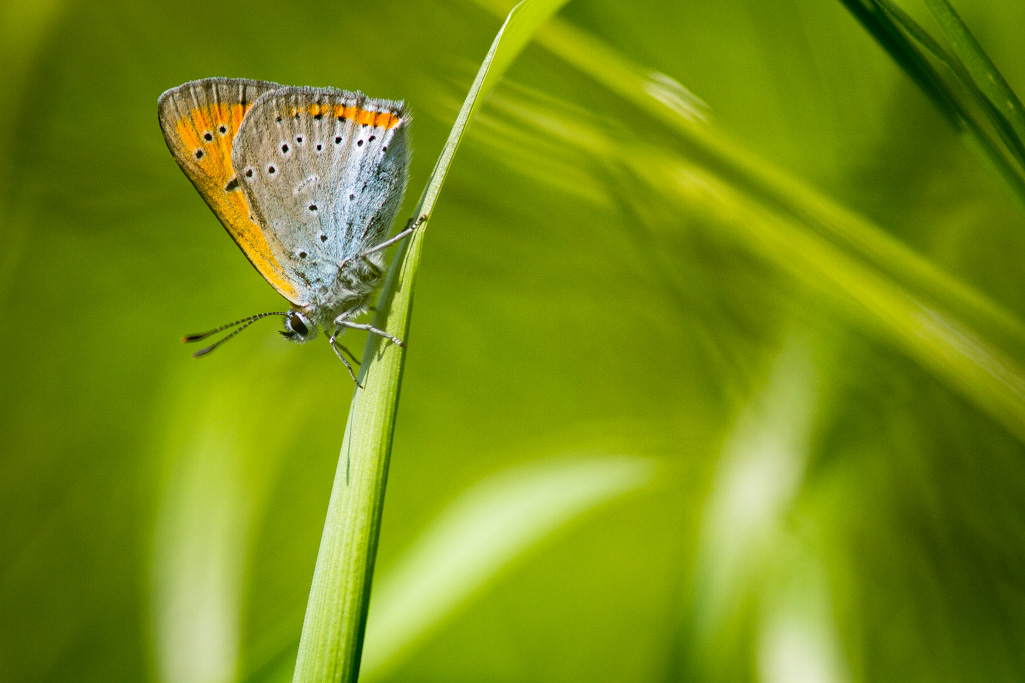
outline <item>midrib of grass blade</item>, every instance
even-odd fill
[[[357,388],[351,404],[308,603],[293,679],[296,683],[351,682],[357,680],[382,511],[392,438],[404,363],[405,351],[369,334],[359,379],[364,388]],[[413,215],[429,218],[461,138],[481,102],[543,22],[568,0],[524,0],[508,14],[479,70]],[[380,295],[374,325],[409,340],[413,286],[427,224],[426,220],[398,251]]]

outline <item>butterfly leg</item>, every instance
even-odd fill
[[[412,218],[407,224],[407,227],[390,238],[374,246],[360,254],[342,261],[339,267],[344,267],[356,259],[363,259],[372,254],[385,249],[411,235],[421,224],[427,220],[427,215],[422,215],[414,222]]]
[[[404,341],[384,331],[365,323],[357,323],[342,319],[336,319],[335,324],[340,327],[346,327],[366,331],[388,339],[399,346],[405,348],[406,345]]]
[[[354,354],[338,340],[336,340],[332,343],[337,347],[349,357],[355,365],[359,366],[361,364],[360,360],[356,358]]]
[[[359,382],[353,369],[352,366],[342,353],[340,349],[342,349],[349,353],[341,344],[336,342],[336,338],[339,330],[337,328],[334,334],[331,335],[329,342],[335,353],[343,363],[347,369],[352,379],[358,387],[363,388]],[[355,362],[355,357],[352,358]]]

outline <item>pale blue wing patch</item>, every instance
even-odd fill
[[[247,114],[235,140],[232,163],[256,220],[264,229],[275,256],[309,291],[330,288],[338,274],[339,264],[385,238],[401,204],[406,181],[409,153],[407,128],[409,120],[401,102],[370,99],[359,93],[330,89],[287,87],[262,95]]]
[[[410,151],[408,138],[409,116],[402,115],[397,125],[389,129],[371,124],[357,124],[354,128],[350,146],[349,159],[340,177],[330,179],[333,184],[329,191],[340,199],[335,203],[333,219],[345,237],[341,244],[343,250],[337,254],[343,259],[353,257],[386,239],[402,202],[407,182]],[[401,103],[369,99],[362,104],[366,111],[375,112],[401,110]]]

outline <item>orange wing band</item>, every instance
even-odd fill
[[[192,158],[191,162],[197,165],[202,173],[191,178],[241,249],[265,279],[278,291],[293,303],[297,302],[297,291],[284,277],[282,268],[274,256],[261,228],[251,220],[251,213],[242,192],[238,191],[238,184],[231,162],[233,140],[245,114],[251,105],[216,103],[192,109],[187,116],[177,122],[177,133],[185,149],[182,153]]]

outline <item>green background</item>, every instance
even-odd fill
[[[844,289],[788,261],[804,244],[708,171],[667,128],[541,46],[529,47],[489,99],[463,142],[425,237],[381,536],[363,677],[383,681],[1008,681],[1025,679],[1025,467],[1019,374],[1003,375],[982,349],[991,340],[1014,371],[1023,349],[1025,215],[1003,184],[838,2],[815,0],[628,1],[576,0],[559,16],[611,54],[676,80],[706,103],[706,125],[782,177],[799,178],[905,246],[889,272],[869,255],[856,260],[917,303],[932,290],[915,284],[913,263],[928,263],[1002,312],[991,318],[966,312],[916,355],[923,317],[886,318],[890,299],[862,308],[874,279],[862,278]],[[158,94],[187,80],[217,75],[341,87],[407,101],[414,115],[409,213],[506,8],[455,1],[160,3],[14,0],[0,6],[0,295],[0,681],[285,681],[290,676],[352,386],[347,373],[323,342],[293,347],[262,322],[204,361],[192,361],[179,336],[283,305],[233,245],[168,154],[155,119]],[[1025,91],[1025,5],[1008,1],[960,4],[964,18],[1016,91]],[[904,7],[927,23],[924,8],[909,0]]]

